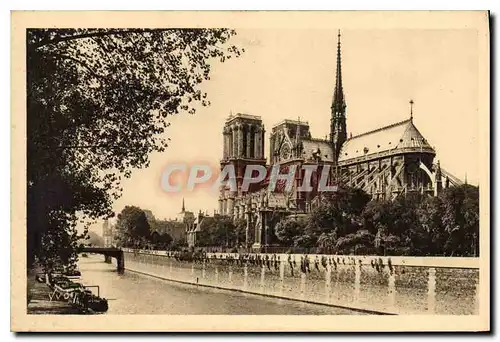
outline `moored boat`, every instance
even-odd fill
[[[73,281],[72,277],[67,276],[59,273],[54,273],[46,277],[46,275],[42,274],[37,275],[37,281],[48,279],[47,283],[54,291],[51,297],[51,300],[60,300],[67,301],[74,305],[79,307],[82,311],[96,313],[106,312],[109,308],[107,299],[94,294],[87,288],[93,286],[84,286],[83,284]]]

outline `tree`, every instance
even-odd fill
[[[196,234],[196,245],[204,247],[210,246],[211,247],[228,247],[235,246],[236,242],[236,227],[230,218],[225,216],[216,216],[214,217],[206,217],[201,221],[199,229]]]
[[[447,233],[445,232],[442,220],[443,214],[443,205],[441,196],[429,197],[423,200],[419,205],[417,209],[417,214],[420,225],[423,231],[427,232],[428,235],[427,248],[426,254],[431,255],[443,255],[444,251],[443,248],[447,239]]]
[[[247,223],[245,219],[236,219],[234,222],[235,231],[236,245],[244,245],[246,241],[246,233]],[[249,239],[251,238],[250,234],[250,230],[249,233]]]
[[[381,227],[386,230],[384,234],[387,234],[387,230],[393,219],[391,212],[392,205],[392,201],[386,200],[371,200],[367,205],[364,210],[362,214],[363,220],[363,228],[375,234],[378,232]]]
[[[418,222],[417,205],[420,199],[400,197],[392,201],[373,201],[368,204],[363,212],[363,228],[376,235],[376,240],[377,248],[390,248],[392,253],[398,253],[394,248],[409,248],[412,255],[420,255],[425,254],[426,246],[428,243],[428,235]],[[398,241],[398,247],[394,246],[395,241]],[[385,243],[391,241],[390,246]]]
[[[85,239],[81,239],[79,242],[87,245],[92,246],[104,247],[104,240],[101,236],[96,233],[92,231],[89,231],[88,234]]]
[[[172,244],[173,240],[173,238],[167,233],[163,233],[161,234],[157,232],[159,231],[154,231],[154,232],[150,234],[150,238],[149,239],[152,244],[154,249],[162,250],[166,250]]]
[[[318,207],[313,209],[308,218],[307,231],[312,237],[316,239],[323,233],[329,234],[334,232],[339,236],[343,236],[351,233],[355,233],[362,225],[361,214],[369,201],[370,197],[367,193],[360,189],[345,187],[339,187],[338,191],[322,195],[322,202]]]
[[[116,228],[117,234],[116,239],[119,245],[125,247],[135,247],[144,245],[150,238],[150,227],[144,211],[137,207],[133,206],[126,206],[118,216],[117,219]]]
[[[159,243],[160,238],[160,234],[156,231],[153,231],[150,235],[150,240],[153,244],[153,245],[157,246]]]
[[[145,209],[143,209],[144,212],[148,221],[151,231],[155,231],[157,226],[157,221],[154,215],[151,210]]]
[[[377,228],[377,232],[374,239],[374,246],[379,255],[399,255],[403,253],[403,251],[401,248],[401,241],[398,236],[389,234],[387,226],[382,223],[378,223]]]
[[[57,245],[49,250],[42,242],[57,239],[64,241],[72,237],[74,227],[81,217],[94,219],[112,217],[111,204],[121,193],[120,183],[123,177],[129,177],[133,168],[148,167],[150,153],[164,151],[169,142],[164,133],[169,124],[167,117],[181,112],[194,113],[199,106],[210,105],[206,95],[199,85],[210,78],[211,60],[218,59],[222,62],[241,53],[237,48],[225,44],[235,32],[227,29],[29,29],[27,33],[27,196],[28,262],[29,266],[35,257],[46,258],[49,251],[54,256],[58,255]],[[68,236],[62,238],[59,231]]]
[[[310,236],[316,239],[321,235],[325,233],[327,234],[335,231],[338,227],[342,220],[341,217],[342,214],[337,210],[337,207],[330,202],[324,202],[317,207],[313,209],[307,218],[307,222],[306,231]]]
[[[438,197],[409,198],[399,198],[393,201],[372,201],[366,207],[363,213],[364,227],[371,232],[376,232],[375,245],[381,252],[394,255],[432,255],[467,256],[478,255],[479,241],[479,188],[468,185],[444,189]]]
[[[164,233],[160,235],[159,238],[158,243],[159,241],[159,245],[165,248],[169,246],[173,241],[173,239],[168,233]]]
[[[446,255],[452,256],[457,255],[467,256],[478,255],[479,251],[479,188],[466,184],[461,186],[445,189],[441,195],[443,209],[442,220],[443,228],[447,235],[447,239],[444,248]]]
[[[280,221],[276,224],[275,231],[276,236],[280,242],[284,246],[292,246],[296,238],[303,235],[305,231],[306,224],[302,219],[293,217],[288,217],[290,218],[285,218]]]
[[[314,247],[316,242],[316,239],[311,236],[307,234],[304,234],[297,236],[294,239],[293,247],[305,248],[309,249]]]
[[[318,247],[322,250],[323,253],[332,253],[335,249],[336,242],[337,240],[337,236],[336,232],[331,232],[333,233],[322,233],[319,237],[317,243]]]
[[[223,216],[219,216],[214,220],[215,224],[212,231],[212,246],[223,246],[227,247],[234,246],[236,242],[236,237],[235,226],[230,218]]]
[[[361,215],[367,204],[371,200],[371,196],[363,190],[359,188],[347,187],[340,187],[337,192],[334,192],[333,195],[332,200],[337,200],[339,208],[349,216],[356,220]]]
[[[196,234],[196,245],[199,246],[204,247],[213,246],[212,243],[212,227],[204,227],[204,229],[199,230]]]
[[[41,236],[40,250],[37,256],[39,263],[47,270],[51,270],[54,266],[63,264],[71,266],[75,264],[78,259],[77,254],[77,248],[84,244],[80,243],[87,233],[85,230],[84,234],[78,234],[76,227],[76,222],[72,221],[68,224],[65,219],[66,218],[58,213],[50,216],[50,222],[54,224],[53,226],[49,226],[45,234]],[[58,229],[57,223],[68,225],[65,230]]]
[[[355,233],[352,233],[338,239],[335,247],[337,253],[349,255],[350,254],[372,254],[374,251],[374,235],[366,230],[360,230]]]

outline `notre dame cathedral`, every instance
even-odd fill
[[[276,192],[268,193],[264,188],[252,190],[245,193],[240,190],[246,165],[256,164],[268,167],[278,164],[282,167],[311,164],[321,167],[328,165],[337,184],[361,188],[376,199],[392,199],[414,193],[437,195],[443,187],[458,185],[462,182],[440,167],[439,162],[434,163],[436,152],[413,123],[413,101],[410,101],[410,114],[409,119],[354,136],[348,137],[346,123],[346,103],[342,81],[340,32],[338,36],[336,71],[336,81],[331,108],[330,135],[324,139],[311,137],[308,123],[297,120],[285,120],[272,127],[269,140],[269,162],[264,156],[264,126],[260,116],[242,114],[230,115],[223,128],[223,157],[220,163],[221,168],[229,164],[234,165],[236,173],[237,191],[230,191],[229,187],[222,187],[219,199],[219,214],[230,216],[235,219],[247,219],[247,228],[255,224],[255,236],[253,248],[257,250],[269,244],[270,233],[277,221],[287,215],[300,215],[308,212],[322,198],[313,192],[301,192],[297,190],[303,175],[299,172],[295,175],[294,190],[287,192]]]

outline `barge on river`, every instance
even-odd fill
[[[79,279],[79,275],[73,274],[69,275],[57,273],[52,274],[41,274],[37,275],[37,280],[41,282],[45,282],[53,291],[50,296],[50,300],[66,301],[78,308],[84,313],[102,313],[108,311],[108,299],[100,297],[99,290],[99,286],[86,286],[73,280]],[[97,295],[91,292],[90,288],[97,288]]]

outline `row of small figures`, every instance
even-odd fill
[[[236,257],[231,254],[226,255],[222,254],[218,257],[216,253],[209,257],[205,254],[198,256],[189,261],[205,263],[214,260],[218,260],[225,261],[229,264],[244,265],[258,265],[263,267],[266,266],[270,270],[272,266],[277,270],[281,261],[280,260],[280,256],[275,254],[270,255],[248,254],[238,254]],[[336,271],[338,265],[352,265],[356,266],[356,259],[360,268],[362,265],[362,261],[353,257],[328,257],[323,255],[320,262],[319,256],[316,256],[314,260],[314,267],[319,273],[320,269],[320,264],[326,270],[328,265]],[[300,257],[300,268],[303,273],[311,273],[309,256],[306,254]],[[385,266],[381,257],[377,259],[371,259],[370,266],[380,272],[382,272]],[[294,256],[288,254],[288,263],[292,270],[298,266]],[[387,265],[391,273],[393,272],[393,268],[390,257],[388,258]],[[183,261],[177,253],[173,257],[178,261]]]

